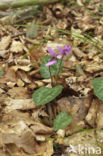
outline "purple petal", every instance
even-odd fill
[[[62,47],[58,46],[57,45],[58,52],[59,50],[59,55],[63,55],[64,52]]]
[[[68,51],[71,51],[72,50],[72,46],[70,45],[69,44]]]
[[[62,57],[63,56],[59,54],[58,56],[57,54],[57,59],[61,59]]]
[[[69,53],[70,53],[72,49],[71,45],[70,44],[68,48],[66,44],[64,47],[66,57]]]
[[[52,57],[56,57],[56,53],[55,52],[52,48],[48,47],[47,51],[49,52]]]
[[[50,66],[58,62],[56,61],[58,60],[51,60],[53,61],[49,61],[46,65],[46,66]]]
[[[64,45],[64,50],[67,50],[68,49],[67,45]]]

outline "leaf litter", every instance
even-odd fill
[[[71,145],[77,149],[78,144],[89,146],[98,147],[103,151],[103,131],[102,133],[103,125],[103,103],[94,95],[92,83],[93,78],[99,77],[103,77],[103,53],[102,55],[103,47],[102,43],[103,33],[102,29],[103,25],[103,20],[101,7],[103,6],[101,0],[90,1],[82,0],[72,1],[73,0],[67,2],[51,4],[47,6],[42,6],[41,11],[34,17],[32,16],[28,19],[20,20],[21,15],[17,20],[12,18],[12,21],[7,22],[2,16],[0,19],[0,71],[5,72],[0,78],[0,122],[0,155],[13,156],[55,156],[60,155],[65,156],[70,155],[70,156],[74,155],[78,156],[78,153],[70,153],[68,149]],[[42,86],[51,86],[51,79],[42,79],[39,69],[43,56],[48,55],[47,51],[47,47],[52,47],[55,51],[57,46],[62,46],[66,44],[73,46],[72,53],[65,59],[63,72],[60,76],[60,80],[57,84],[64,84],[64,89],[62,95],[55,100],[44,106],[36,106],[32,99],[32,95],[33,91]],[[68,111],[73,117],[73,122],[67,127],[56,132],[53,129],[53,119],[62,111]],[[54,148],[54,144],[59,145]],[[50,103],[51,107],[48,107]],[[4,26],[5,20],[6,24]]]

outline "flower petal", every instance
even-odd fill
[[[67,45],[64,45],[64,50],[67,50],[68,49]]]
[[[46,66],[50,66],[58,62],[56,61],[58,60],[51,60],[53,61],[49,61],[46,65]]]
[[[70,53],[72,49],[71,45],[70,44],[68,48],[66,44],[64,47],[66,57],[69,53]]]
[[[62,57],[63,56],[59,54],[58,56],[57,54],[57,59],[61,59]]]
[[[47,51],[51,54],[52,57],[56,57],[56,53],[55,52],[52,48],[48,47]]]
[[[64,52],[62,47],[58,46],[57,45],[58,52],[59,50],[59,55],[63,55]]]

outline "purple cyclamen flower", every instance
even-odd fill
[[[64,45],[64,48],[63,48],[59,46],[57,48],[59,52],[59,55],[56,57],[60,59],[62,56],[63,55],[69,56],[68,55],[71,51],[72,48],[70,44],[68,48],[67,45]]]
[[[47,51],[50,53],[51,57],[51,58],[47,64],[46,65],[46,66],[50,66],[56,63],[57,63],[57,59],[61,59],[63,55],[67,55],[66,56],[70,53],[72,48],[70,44],[68,48],[67,45],[64,45],[64,48],[63,48],[59,46],[57,46],[58,52],[59,50],[59,55],[56,56],[56,53],[52,48],[48,47]]]
[[[52,58],[51,57],[51,61],[50,59],[49,61],[46,65],[46,66],[50,66],[56,63],[57,63],[57,58],[56,53],[52,48],[48,47],[47,51],[49,52]]]
[[[47,51],[50,53],[51,57],[56,57],[56,53],[52,48],[48,47]]]

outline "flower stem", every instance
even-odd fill
[[[56,83],[57,85],[57,81],[59,77],[59,75],[61,68],[62,63],[64,56],[63,54],[62,56],[59,67],[56,79]]]
[[[52,76],[50,66],[49,67],[49,71],[51,79],[51,83],[52,87],[54,86]]]
[[[64,54],[61,59],[58,72],[57,76],[59,76],[59,75],[61,68],[62,63],[64,56]]]

